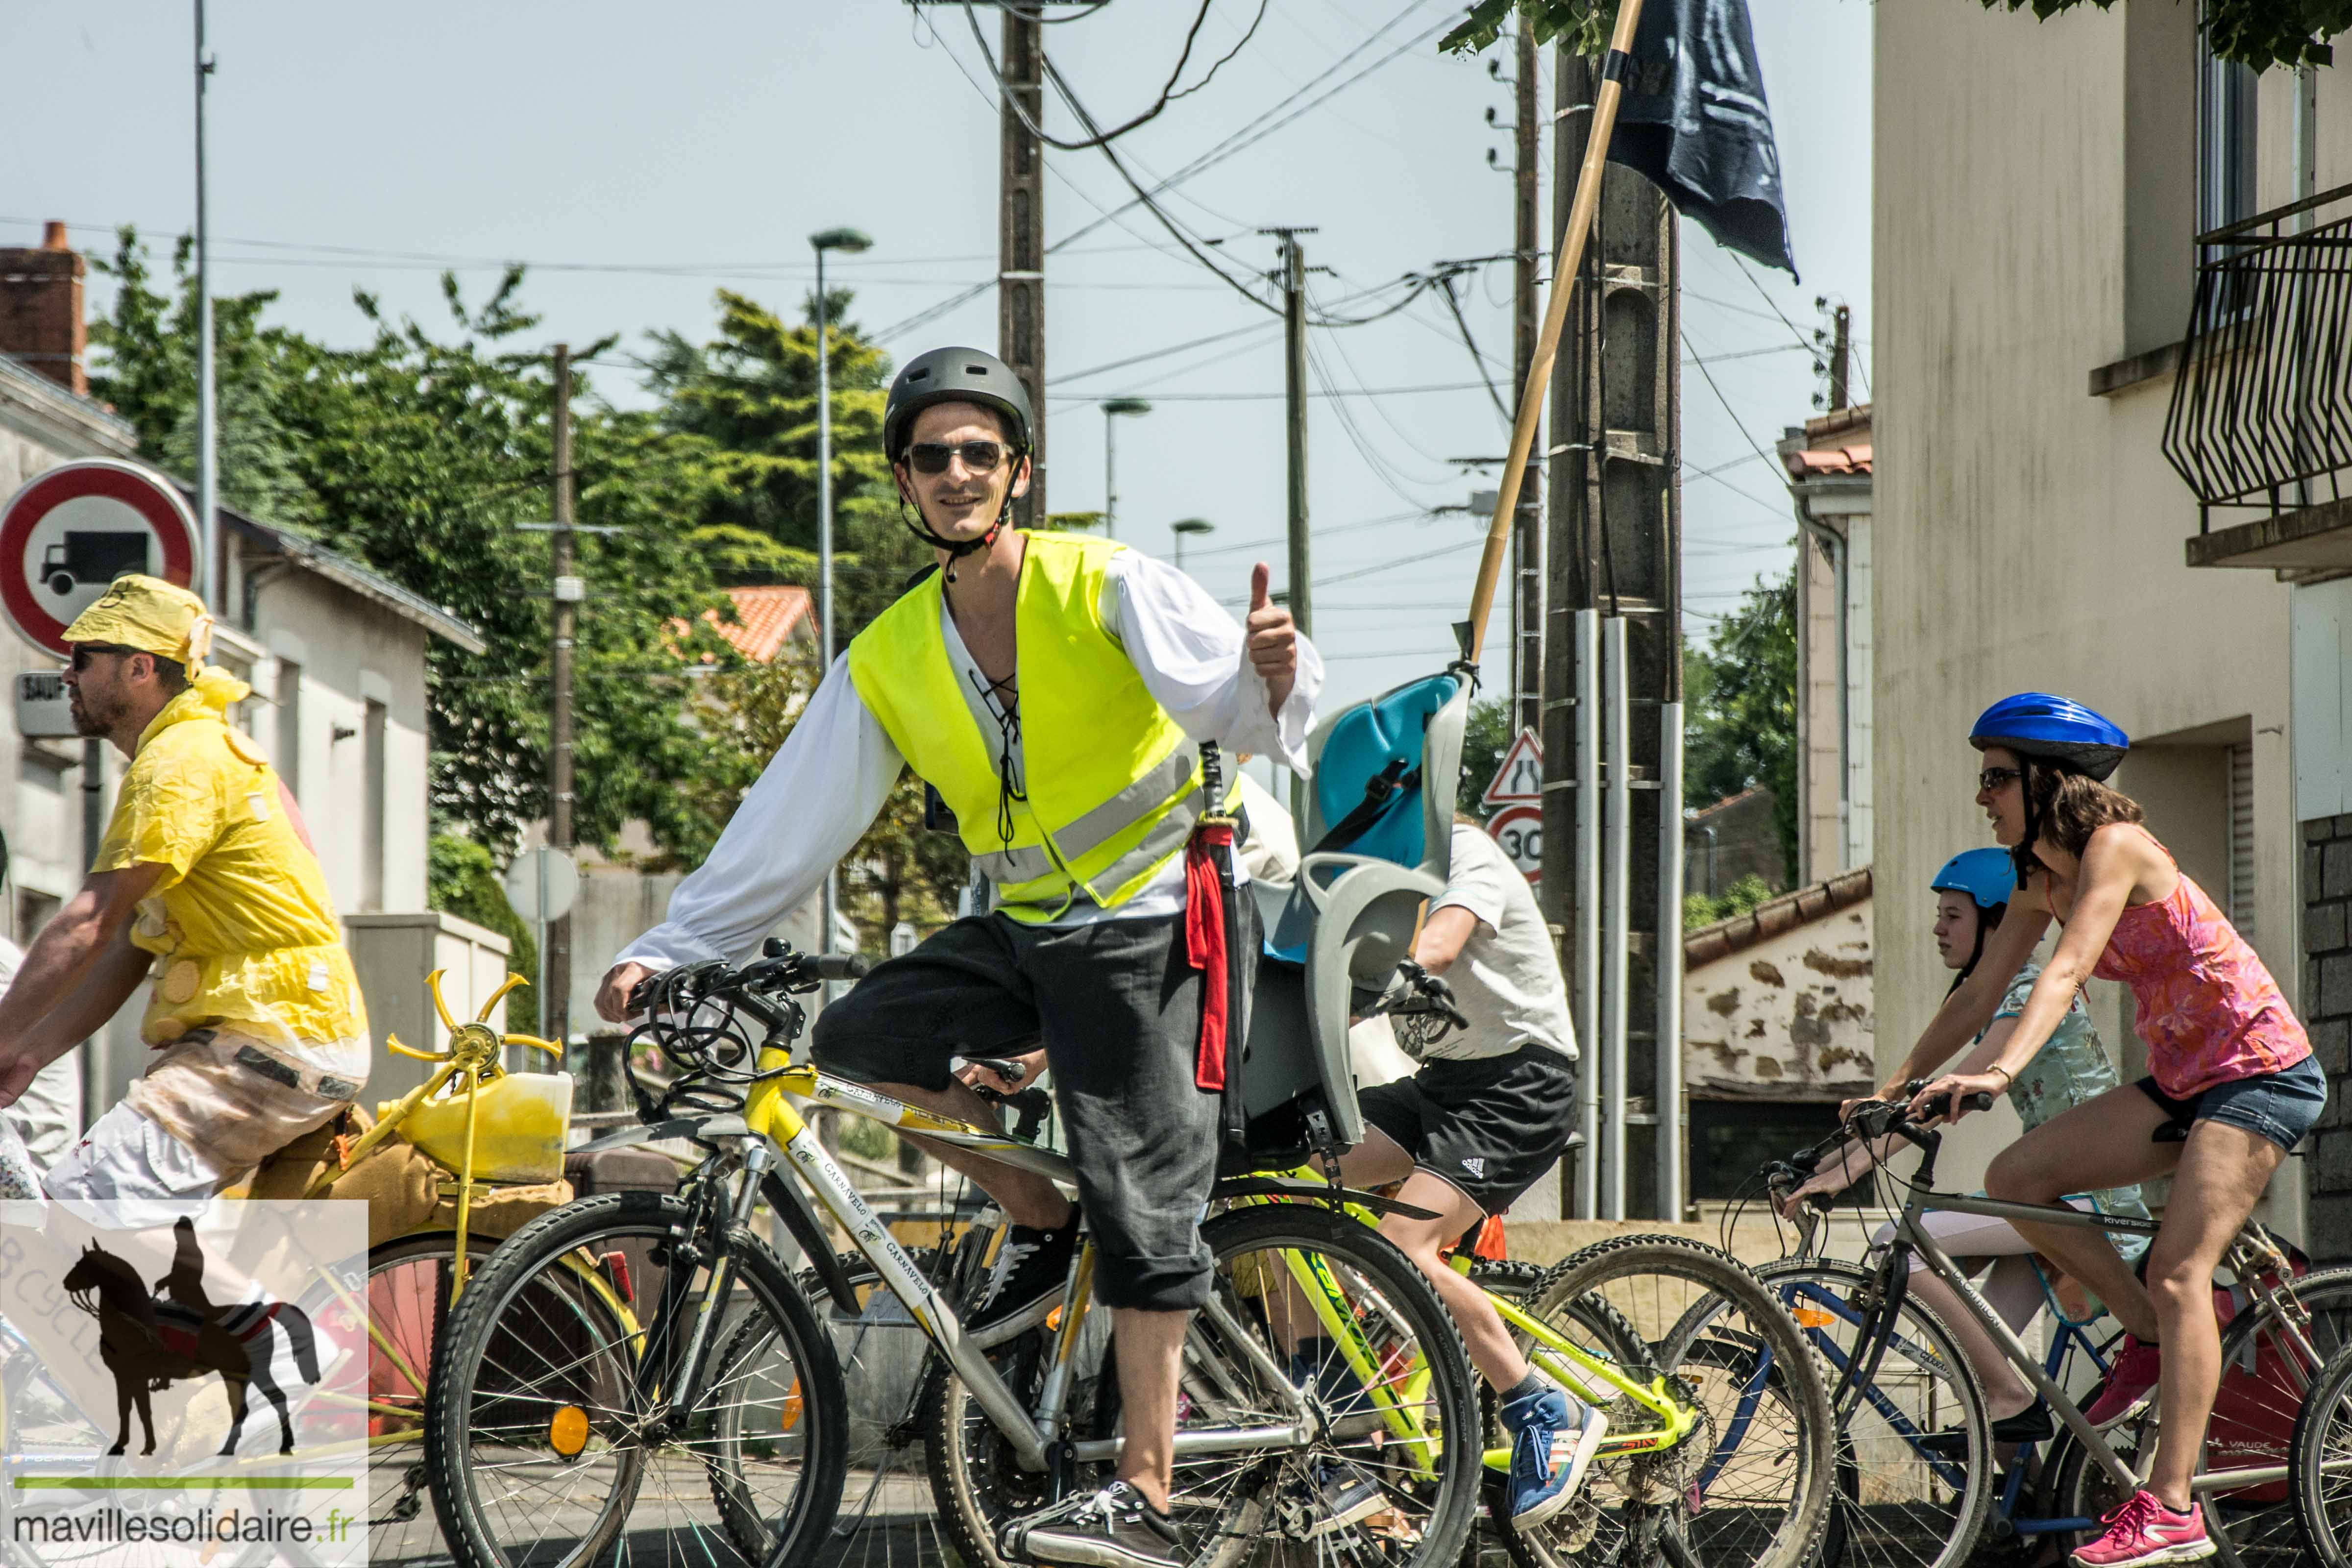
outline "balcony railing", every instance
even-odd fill
[[[2342,499],[2352,478],[2352,184],[2201,235],[2195,299],[2163,436],[2164,454],[2200,500],[2200,530],[2211,531],[2213,508],[2261,508],[2274,515]]]

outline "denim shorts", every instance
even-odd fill
[[[2164,1110],[2173,1124],[2186,1130],[2200,1120],[2220,1121],[2260,1135],[2290,1151],[2314,1127],[2326,1105],[2326,1075],[2314,1055],[2279,1071],[2221,1083],[2184,1100],[2165,1094],[2151,1077],[2139,1079],[2137,1087]]]

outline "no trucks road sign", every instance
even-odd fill
[[[113,459],[84,459],[46,470],[24,485],[0,510],[0,605],[17,633],[35,647],[61,658],[68,652],[63,633],[76,615],[103,594],[114,578],[128,572],[150,574],[184,586],[193,582],[199,530],[194,514],[173,481],[149,468]]]

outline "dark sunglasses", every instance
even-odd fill
[[[986,440],[974,440],[954,445],[940,443],[917,443],[910,446],[908,456],[910,467],[918,473],[935,476],[948,470],[950,457],[960,457],[966,469],[974,474],[985,475],[994,472],[1008,457],[1008,448],[1002,443]]]
[[[77,673],[86,672],[92,661],[98,656],[123,657],[145,651],[120,645],[85,644],[73,645],[70,656],[70,668]]]
[[[2020,769],[1990,767],[1981,771],[1978,776],[1979,790],[1987,793],[1998,790],[2009,781],[2021,779],[2023,775]]]

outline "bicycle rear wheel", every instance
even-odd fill
[[[730,1276],[715,1300],[688,1203],[644,1193],[612,1193],[542,1215],[497,1250],[452,1313],[426,1403],[428,1473],[454,1553],[468,1568],[572,1568],[616,1552],[631,1563],[790,1568],[814,1558],[843,1490],[847,1430],[842,1379],[830,1345],[784,1267],[746,1230],[729,1237]],[[674,1413],[659,1373],[646,1367],[649,1345],[681,1325],[664,1321],[663,1302],[701,1300],[710,1359],[698,1408]]]
[[[430,1500],[425,1454],[425,1409],[429,1374],[448,1313],[456,1241],[454,1231],[402,1236],[370,1249],[365,1306],[369,1326],[369,1562],[372,1565],[446,1563],[451,1560]],[[467,1251],[473,1268],[478,1270],[493,1252],[493,1241],[469,1236]]]
[[[1534,1530],[1521,1531],[1498,1510],[1494,1523],[1514,1560],[1525,1568],[1565,1568],[1571,1563],[1699,1563],[1710,1568],[1796,1568],[1811,1560],[1829,1519],[1833,1470],[1833,1418],[1818,1362],[1787,1310],[1750,1272],[1724,1253],[1679,1237],[1642,1235],[1597,1243],[1558,1265],[1528,1313],[1596,1355],[1619,1337],[1622,1373],[1637,1386],[1662,1383],[1695,1424],[1678,1441],[1654,1442],[1663,1418],[1622,1394],[1611,1410],[1612,1434],[1585,1482],[1590,1506],[1572,1507]]]
[[[2352,1568],[2352,1348],[2330,1359],[2299,1415],[2294,1435],[2292,1480],[2295,1514],[2312,1560],[2326,1568]]]
[[[1864,1331],[1874,1316],[1877,1272],[1824,1258],[1790,1258],[1762,1265],[1755,1272],[1783,1303],[1828,1367],[1838,1421],[1837,1495],[1820,1558],[1824,1568],[1952,1568],[1973,1553],[1998,1484],[1988,1415],[1976,1376],[1948,1330],[1923,1302],[1906,1293],[1873,1376],[1861,1379]],[[1918,1440],[1940,1431],[1957,1431],[1959,1452],[1950,1458],[1923,1452]]]
[[[2352,1266],[2314,1270],[2293,1283],[2294,1313],[2309,1320],[2291,1322],[2257,1302],[2239,1310],[2221,1332],[2223,1379],[2199,1465],[2201,1470],[2290,1464],[2297,1419],[2331,1362],[2352,1340]],[[2308,1562],[2290,1482],[2283,1481],[2205,1496],[2207,1524],[2224,1568],[2298,1568]],[[2142,1441],[2153,1442],[2153,1406],[2135,1426]]]
[[[1450,1319],[1419,1269],[1374,1230],[1317,1205],[1285,1203],[1241,1209],[1208,1221],[1202,1232],[1216,1260],[1210,1306],[1193,1314],[1183,1350],[1177,1431],[1290,1424],[1286,1388],[1295,1386],[1318,1405],[1318,1434],[1307,1447],[1178,1457],[1171,1508],[1195,1568],[1302,1558],[1347,1561],[1365,1568],[1438,1568],[1459,1559],[1475,1521],[1480,1458],[1476,1384]],[[998,1531],[1013,1517],[1052,1500],[1046,1478],[1024,1473],[958,1377],[947,1377],[932,1410],[929,1466],[944,1531],[970,1568],[1013,1568],[1001,1552]],[[1371,1357],[1372,1386],[1394,1403],[1381,1407],[1291,1285],[1293,1257],[1327,1269]],[[1071,1435],[1080,1440],[1115,1434],[1118,1409],[1112,1345],[1098,1338],[1074,1367]],[[1317,1535],[1315,1469],[1335,1461],[1355,1467],[1382,1489],[1382,1510],[1339,1531]],[[992,1353],[1026,1405],[1046,1373],[1048,1339],[1042,1332]],[[1113,1467],[1102,1462],[1078,1464],[1073,1488],[1098,1486]],[[1310,1375],[1295,1384],[1276,1383],[1265,1363],[1286,1369],[1297,1352]]]

